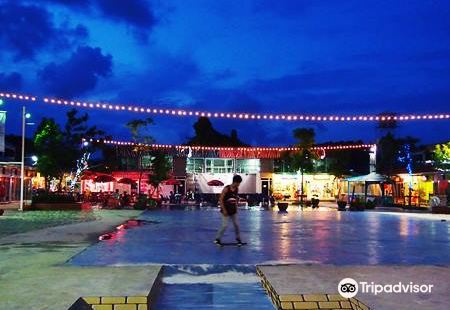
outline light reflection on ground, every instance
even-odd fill
[[[209,210],[173,211],[162,210],[145,212],[140,218],[144,220],[157,222],[130,229],[124,230],[118,238],[99,242],[73,258],[69,263],[77,265],[122,265],[145,264],[235,264],[292,263],[314,263],[344,265],[358,264],[363,265],[390,264],[450,264],[450,249],[449,222],[442,222],[439,216],[380,213],[374,212],[306,212],[294,211],[284,214],[278,212],[242,210],[239,214],[243,238],[249,244],[241,248],[233,247],[220,248],[212,243],[216,230],[220,224],[220,215],[216,209]],[[233,230],[231,224],[225,238],[233,241]]]

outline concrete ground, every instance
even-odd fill
[[[93,221],[72,224],[31,231],[26,233],[9,235],[0,239],[0,309],[66,309],[81,296],[139,296],[148,294],[159,271],[161,266],[97,267],[79,267],[65,264],[71,257],[82,251],[97,241],[100,234],[113,230],[119,224],[131,218],[139,215],[141,211],[114,211],[102,210]]]
[[[372,282],[383,285],[400,283],[407,284],[411,282],[417,284],[434,284],[430,294],[393,294],[383,293],[376,295],[359,291],[356,297],[370,307],[377,310],[392,310],[428,309],[443,310],[449,309],[450,301],[450,266],[341,266],[319,265],[286,265],[284,266],[258,266],[265,275],[270,283],[279,295],[298,294],[316,294],[321,293],[338,294],[338,283],[345,278],[351,278],[359,282]]]
[[[199,309],[200,302],[204,308],[222,306],[224,287],[235,297],[237,288],[250,301],[257,299],[267,305],[268,299],[256,285],[255,274],[239,266],[272,265],[263,267],[271,283],[282,293],[336,293],[338,282],[345,277],[353,277],[356,281],[378,282],[382,284],[411,281],[435,285],[435,291],[426,295],[357,295],[359,299],[375,309],[447,309],[450,278],[450,216],[444,215],[378,212],[338,212],[328,208],[300,211],[294,207],[287,213],[250,208],[239,212],[242,236],[248,244],[242,247],[229,246],[221,248],[212,243],[215,233],[221,222],[221,216],[216,208],[204,209],[190,208],[185,210],[131,211],[95,211],[88,217],[70,217],[75,223],[58,225],[50,221],[48,228],[19,233],[11,229],[11,220],[16,220],[19,215],[11,213],[0,219],[0,237],[3,227],[9,226],[0,239],[0,309],[67,309],[79,296],[132,295],[147,295],[162,264],[172,265],[174,272],[163,277],[163,299],[157,301],[161,309],[167,309],[166,305],[176,305],[175,309]],[[133,217],[146,221],[145,225],[128,229],[116,230],[116,226]],[[117,230],[111,239],[98,242],[98,235]],[[233,241],[234,235],[231,224],[223,241]],[[197,301],[192,306],[183,300]],[[27,225],[25,220],[12,223]]]
[[[126,232],[114,239],[94,245],[73,258],[71,264],[88,266],[101,265],[170,264],[203,264],[222,265],[315,263],[341,265],[407,265],[450,264],[450,237],[448,233],[450,226],[449,216],[426,214],[396,214],[376,212],[296,211],[281,214],[275,211],[241,210],[238,215],[241,226],[242,239],[249,243],[241,248],[233,247],[218,247],[213,244],[216,232],[221,224],[221,216],[217,209],[175,211],[161,210],[142,213],[141,218],[150,224]],[[224,243],[234,241],[233,225],[230,224],[223,239]]]

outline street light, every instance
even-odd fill
[[[25,106],[23,106],[22,111],[22,143],[21,164],[21,175],[20,194],[20,198],[19,211],[23,211],[24,207],[24,192],[25,164],[25,143],[26,131],[25,131],[27,123],[26,120],[30,118],[31,118],[31,114],[26,112],[26,110]]]

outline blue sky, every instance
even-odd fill
[[[374,114],[386,111],[401,113],[450,112],[450,5],[448,1],[417,0],[405,1],[312,0],[298,1],[245,0],[237,1],[186,0],[182,1],[120,0],[72,0],[10,1],[0,0],[0,89],[70,98],[140,104],[149,106],[194,109],[283,113]],[[328,124],[222,121],[213,120],[213,124],[224,133],[236,128],[240,137],[248,143],[262,145],[280,145],[292,143],[291,131],[296,127],[311,126],[315,128],[318,142],[361,139],[372,143],[379,135],[373,124]],[[183,143],[192,133],[193,118],[179,119],[155,117],[154,135],[159,143]],[[450,122],[443,121],[401,124],[397,135],[413,135],[428,143],[449,140]],[[129,137],[124,123],[137,116],[133,114],[90,112],[92,122],[121,140]],[[34,119],[50,116],[62,121],[65,109],[47,106],[30,106]],[[8,112],[7,132],[19,132],[19,104],[9,101],[4,107]]]

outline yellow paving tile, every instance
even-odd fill
[[[337,294],[332,294],[334,295],[326,295],[328,296],[328,300],[331,301],[348,301],[348,299],[343,297],[342,296]]]
[[[131,296],[127,297],[127,303],[144,304],[148,303],[147,302],[147,297],[145,296]]]
[[[303,297],[302,299],[301,295],[293,294],[288,294],[286,295],[280,295],[279,297],[280,301],[303,301]]]
[[[114,310],[135,310],[137,309],[137,305],[135,304],[120,304],[118,305],[114,305]]]
[[[318,309],[318,304],[315,302],[294,302],[294,309]]]
[[[83,300],[87,303],[92,305],[93,304],[100,304],[100,297],[83,297]]]
[[[341,308],[351,308],[351,306],[350,302],[346,301],[342,301],[340,302]]]
[[[284,310],[290,310],[294,309],[293,304],[290,302],[281,302],[281,309]]]
[[[148,306],[145,304],[142,304],[138,305],[138,310],[148,310]]]
[[[327,296],[324,294],[304,294],[303,297],[305,301],[328,301]]]
[[[93,305],[93,309],[96,310],[113,310],[113,305]]]
[[[339,308],[341,307],[339,303],[340,302],[334,301],[332,302],[319,302],[319,308],[324,309],[328,309]]]
[[[124,304],[125,302],[125,297],[112,297],[106,296],[101,298],[101,303],[104,304]]]
[[[359,303],[357,299],[353,298],[350,298],[349,300],[350,302],[355,304],[358,305],[358,303]]]

